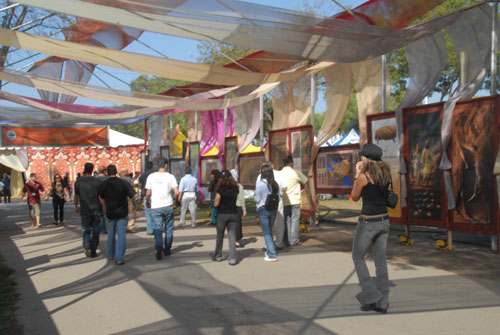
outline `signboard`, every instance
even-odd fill
[[[36,127],[32,128],[20,127],[2,127],[2,146],[65,146],[107,146],[109,142],[108,139],[107,127],[69,127],[65,128],[45,127]]]

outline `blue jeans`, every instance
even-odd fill
[[[277,211],[269,211],[264,207],[266,206],[262,206],[258,208],[258,214],[261,227],[264,237],[266,246],[266,250],[268,257],[273,259],[277,258],[273,238],[272,232],[274,223],[276,217]]]
[[[388,304],[389,286],[386,253],[387,243],[389,231],[389,219],[384,219],[378,222],[365,222],[362,216],[360,217],[353,240],[352,256],[355,268],[361,288],[361,292],[356,296],[361,305],[365,305],[380,302],[379,306],[383,308],[387,308]],[[376,277],[375,282],[370,276],[364,257],[371,244],[376,270]]]
[[[167,206],[159,208],[151,209],[153,221],[153,232],[155,240],[155,249],[163,246],[164,254],[169,256],[171,252],[172,243],[173,239],[174,217],[174,213],[173,206]],[[165,234],[164,247],[163,244],[163,233],[165,230]]]
[[[148,235],[152,235],[153,233],[153,224],[154,218],[153,220],[152,210],[147,208],[146,203],[146,198],[143,199],[143,200],[145,216],[146,218],[146,232]]]
[[[83,245],[85,246],[86,243],[90,243],[91,247],[91,250],[95,251],[97,248],[99,243],[100,223],[100,215],[91,215],[89,216],[81,216],[81,224],[83,239]]]
[[[128,217],[117,219],[112,219],[106,218],[106,225],[108,233],[107,244],[107,249],[106,247],[108,257],[112,258],[116,261],[122,261],[125,253],[126,247],[126,232],[128,220]],[[115,232],[117,233],[117,237],[116,248],[115,246]]]

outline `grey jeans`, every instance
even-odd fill
[[[361,288],[361,292],[356,296],[361,305],[365,305],[379,302],[379,307],[383,308],[387,308],[388,304],[389,286],[388,274],[386,256],[387,241],[389,232],[389,221],[387,217],[377,222],[366,222],[362,215],[359,219],[353,241],[352,256],[355,268]],[[371,244],[376,270],[376,280],[371,279],[365,260],[365,254]]]
[[[214,255],[214,257],[222,257],[222,252],[224,236],[226,226],[228,231],[229,249],[229,260],[236,260],[236,231],[238,223],[238,218],[237,214],[221,214],[217,213],[216,232],[217,230],[216,245]]]
[[[284,215],[285,219],[286,229],[288,233],[288,241],[291,247],[299,243],[299,235],[300,213],[300,204],[296,205],[284,206]]]

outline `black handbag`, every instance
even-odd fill
[[[387,193],[386,202],[387,207],[394,209],[397,205],[398,201],[398,196],[393,190],[392,178],[391,176],[390,186]]]

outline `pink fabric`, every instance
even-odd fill
[[[197,175],[199,186],[200,196],[202,200],[204,200],[204,196],[201,190],[201,159],[203,155],[207,153],[219,142],[219,151],[218,156],[220,161],[224,165],[223,153],[224,147],[224,110],[218,109],[220,110],[202,111],[200,112],[201,116],[201,121],[203,129],[202,137],[200,142],[203,146],[200,151],[200,155],[198,158],[198,171]],[[232,136],[234,131],[234,108],[228,108],[227,119],[227,136]]]

